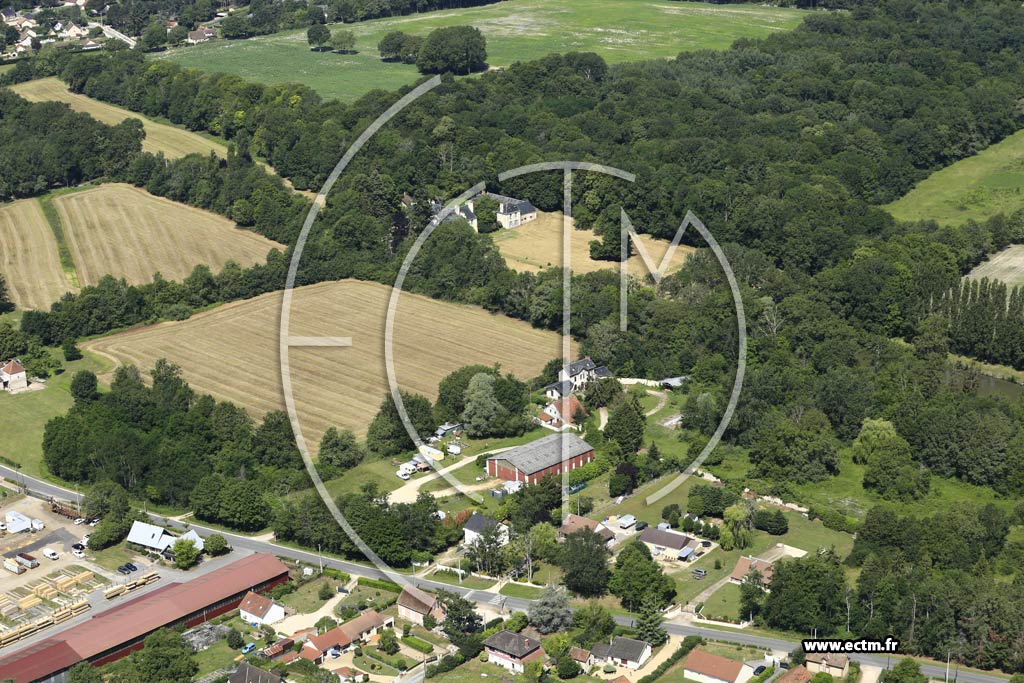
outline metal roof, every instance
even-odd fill
[[[488,460],[504,460],[508,462],[521,472],[528,475],[545,469],[592,451],[594,447],[573,433],[556,433],[488,458]]]

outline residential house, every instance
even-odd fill
[[[491,193],[486,195],[498,202],[499,206],[496,212],[496,220],[503,229],[512,229],[537,218],[537,209],[528,201]]]
[[[69,23],[62,31],[60,34],[61,38],[73,40],[87,37],[89,33],[88,29],[81,27],[74,23]]]
[[[25,369],[17,359],[11,359],[0,368],[0,383],[2,383],[2,388],[8,391],[15,391],[27,388],[28,384],[27,373]],[[29,45],[31,42],[31,38],[29,38]],[[32,33],[33,38],[36,34]]]
[[[178,538],[162,527],[135,520],[129,531],[127,541],[162,554],[171,555],[171,549],[176,541],[180,538],[193,541],[197,549],[204,550],[204,543],[202,539],[194,530],[190,530]]]
[[[239,606],[241,619],[246,622],[255,626],[275,624],[285,618],[285,610],[283,605],[250,590],[244,597]]]
[[[738,584],[742,584],[746,578],[752,571],[757,570],[761,576],[762,585],[766,590],[770,588],[773,572],[773,563],[750,556],[743,556],[738,560],[734,569],[729,578],[732,583]]]
[[[545,386],[545,395],[549,400],[554,401],[564,398],[571,395],[573,389],[571,381],[559,381]]]
[[[300,656],[320,665],[331,652],[344,652],[358,644],[367,642],[384,629],[393,626],[393,618],[381,615],[372,609],[364,612],[359,616],[320,635],[310,636],[304,643]]]
[[[487,474],[508,481],[522,481],[527,484],[534,484],[548,474],[559,475],[585,465],[594,459],[594,448],[575,434],[567,432],[559,434],[553,434],[487,458]]]
[[[797,665],[790,668],[783,674],[774,681],[774,683],[809,683],[814,676],[808,669],[801,665]]]
[[[652,651],[651,645],[645,641],[616,636],[608,643],[600,642],[595,644],[591,651],[592,657],[596,663],[608,663],[618,666],[622,666],[634,670],[638,669],[651,657]]]
[[[826,673],[830,674],[835,678],[845,678],[849,672],[849,665],[850,661],[848,655],[836,653],[807,653],[805,657],[805,662],[804,666],[812,673]]]
[[[522,673],[529,662],[537,660],[543,660],[545,654],[539,641],[525,635],[505,630],[503,630],[485,639],[484,646],[490,663],[495,664],[515,673]]]
[[[403,588],[397,602],[399,619],[415,623],[422,626],[427,615],[432,615],[437,622],[443,621],[445,615],[443,607],[435,594],[429,593],[414,586],[408,585]]]
[[[333,670],[335,674],[339,677],[341,683],[361,683],[369,680],[368,674],[348,666],[343,666]]]
[[[597,366],[589,356],[572,362],[559,370],[558,381],[569,381],[573,391],[582,391],[590,381],[614,377],[611,372],[606,366]]]
[[[464,545],[471,545],[477,542],[486,529],[496,526],[498,527],[498,537],[501,545],[506,545],[509,540],[508,527],[491,518],[485,516],[475,511],[472,516],[466,521],[463,527],[464,535]]]
[[[256,667],[245,661],[243,661],[234,672],[227,678],[227,683],[282,683],[282,678],[278,675]]]
[[[710,653],[698,648],[690,652],[685,662],[683,676],[688,679],[697,683],[744,683],[753,677],[753,668],[745,663]]]
[[[18,16],[16,12],[12,9],[8,8],[3,8],[0,12],[0,16],[3,22],[8,24],[12,23],[16,20]]]
[[[582,419],[578,425],[576,419],[578,415],[584,419],[589,415],[575,395],[571,394],[569,396],[553,401],[545,406],[538,419],[541,425],[556,431],[561,431],[567,428],[582,429]]]
[[[216,36],[216,32],[213,28],[201,26],[195,30],[188,33],[186,39],[186,43],[191,44],[195,44],[208,42]]]
[[[602,537],[607,545],[611,545],[615,539],[615,535],[613,531],[605,526],[604,524],[576,514],[568,514],[558,530],[559,538],[563,540],[568,535],[581,529],[588,529]]]
[[[572,647],[569,652],[569,656],[582,668],[585,670],[593,665],[591,651],[578,647]]]
[[[654,558],[666,560],[690,559],[699,545],[699,541],[679,532],[666,529],[648,527],[642,531],[639,540],[646,545]]]
[[[90,51],[99,49],[103,46],[101,44],[89,38],[86,38],[81,41],[80,46],[80,51]]]

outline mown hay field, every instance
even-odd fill
[[[513,229],[491,233],[495,244],[510,267],[521,272],[534,272],[550,267],[562,267],[563,217],[561,213],[538,212],[538,218]],[[590,258],[589,242],[597,238],[593,231],[572,228],[570,264],[574,273],[587,273],[603,269],[619,269],[619,262],[597,261]],[[642,234],[640,238],[656,270],[659,266],[671,242]],[[665,274],[678,270],[695,248],[684,245],[678,245]],[[634,246],[634,254],[628,261],[629,272],[636,277],[645,277],[649,272]]]
[[[110,274],[134,284],[150,282],[157,271],[167,279],[179,280],[189,275],[195,265],[205,264],[215,272],[231,259],[245,267],[264,261],[270,249],[284,247],[253,232],[238,228],[229,220],[218,215],[158,197],[126,184],[106,184],[91,189],[61,195],[53,199],[62,223],[66,239],[82,284],[96,284],[103,275]]]
[[[1024,245],[1014,245],[994,254],[987,260],[975,267],[966,277],[977,280],[985,278],[1002,281],[1010,286],[1024,285]]]
[[[62,81],[53,77],[19,83],[12,88],[17,94],[30,101],[56,101],[66,103],[75,111],[86,113],[98,120],[109,125],[115,125],[128,118],[136,118],[142,121],[146,135],[142,145],[143,150],[153,153],[163,152],[167,158],[176,158],[192,153],[207,155],[212,151],[223,158],[227,153],[226,145],[193,132],[167,124],[159,123],[140,114],[80,94],[72,93]]]
[[[76,287],[67,278],[62,268],[56,238],[35,198],[0,205],[0,275],[4,276],[12,300],[17,308],[44,310],[67,291],[75,291]]]
[[[352,30],[356,36],[356,54],[310,51],[305,29],[240,40],[218,40],[153,54],[152,59],[165,59],[213,73],[228,73],[266,84],[296,82],[310,86],[324,97],[351,101],[376,88],[393,90],[421,78],[415,66],[380,61],[377,44],[390,31],[401,31],[422,36],[439,27],[468,24],[479,28],[487,40],[488,62],[495,66],[507,66],[515,62],[538,59],[552,53],[595,52],[610,63],[674,57],[681,52],[705,49],[727,49],[736,39],[761,37],[796,27],[806,15],[802,10],[747,4],[724,5],[696,2],[651,2],[647,0],[508,0],[490,5],[437,11],[331,26],[331,30]]]
[[[300,287],[293,292],[290,335],[298,336],[351,336],[353,346],[332,348],[292,347],[289,353],[290,376],[301,427],[309,447],[315,452],[324,431],[331,425],[349,428],[362,437],[388,391],[384,361],[384,336],[386,309],[392,288],[374,283],[348,280]],[[283,293],[277,292],[212,309],[184,321],[159,324],[89,341],[82,347],[118,363],[130,363],[146,370],[162,357],[180,366],[184,376],[196,390],[242,405],[254,416],[285,408],[278,337]],[[469,363],[500,364],[503,370],[525,379],[538,375],[547,361],[560,355],[561,338],[554,333],[532,328],[529,324],[472,307],[405,293],[400,296],[395,319],[394,360],[399,387],[435,399],[439,381],[450,372]]]

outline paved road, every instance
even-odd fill
[[[216,532],[225,537],[233,548],[257,552],[270,553],[277,556],[316,564],[322,561],[324,566],[340,570],[355,575],[373,578],[386,578],[401,584],[412,583],[423,588],[448,590],[479,604],[487,605],[505,610],[527,611],[532,601],[510,597],[487,591],[469,589],[391,571],[384,571],[368,565],[319,556],[315,553],[193,524],[187,525],[204,537]],[[668,633],[678,635],[699,635],[706,638],[786,652],[793,650],[798,643],[740,631],[727,631],[670,622],[665,622],[664,627]],[[34,490],[53,496],[74,500],[77,492],[25,476],[24,481]],[[960,669],[957,683],[1006,683],[1006,678]],[[850,659],[866,664],[886,668],[898,661],[898,656],[855,654]],[[945,679],[945,667],[933,665],[921,665],[922,672],[934,679]],[[152,519],[170,528],[186,528],[184,523],[154,514],[149,514]],[[0,465],[0,474],[17,481],[22,481],[22,475],[14,470]],[[633,619],[620,616],[615,618],[618,624],[630,626]]]

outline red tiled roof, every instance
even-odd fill
[[[273,601],[257,593],[251,591],[244,596],[239,607],[239,609],[255,616],[262,620],[274,605]]]
[[[778,678],[776,679],[775,683],[808,683],[813,678],[813,674],[802,665],[798,665],[791,668]]]
[[[81,661],[81,657],[65,642],[48,639],[37,643],[6,657],[0,667],[0,677],[13,680],[17,683],[26,683],[47,677],[54,672],[68,668]]]
[[[16,358],[8,361],[0,370],[9,375],[25,372],[25,369]]]
[[[704,651],[696,648],[688,655],[684,669],[723,681],[735,681],[744,667],[743,663]]]
[[[397,604],[401,607],[409,609],[419,614],[426,615],[431,611],[436,603],[437,599],[434,595],[426,592],[414,586],[409,585],[404,587],[398,599]]]
[[[588,661],[591,654],[589,650],[577,647],[572,647],[569,652],[570,657],[575,661],[584,663]]]
[[[762,578],[762,583],[766,586],[770,585],[773,573],[773,568],[772,563],[747,556],[742,556],[738,561],[730,577],[733,581],[743,582],[746,577],[753,569],[757,569],[760,573]]]
[[[292,651],[283,655],[277,659],[278,663],[288,664],[295,660],[299,658],[299,652]]]
[[[318,636],[310,636],[307,642],[313,645],[317,652],[321,654],[337,646],[344,647],[361,638],[366,633],[375,628],[381,628],[385,622],[375,610],[368,610],[359,616]],[[305,652],[310,648],[304,648],[302,656],[306,657]]]
[[[6,658],[0,668],[0,678],[14,678],[19,683],[31,681],[67,668],[68,650],[76,655],[73,663],[90,658],[146,635],[154,630],[173,623],[208,606],[226,599],[248,588],[270,581],[287,573],[287,567],[270,554],[254,554],[184,583],[171,583],[95,616],[91,619]],[[64,647],[53,650],[54,656],[40,654],[38,650],[29,654],[28,659],[45,671],[43,676],[29,676],[20,669],[13,669],[8,665],[25,657],[24,653],[44,645]],[[18,671],[18,676],[12,675],[11,671]]]

